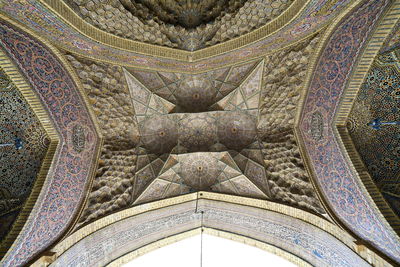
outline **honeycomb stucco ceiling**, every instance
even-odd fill
[[[107,63],[98,62],[67,53],[66,57],[71,63],[81,80],[102,128],[104,142],[98,168],[88,202],[79,223],[85,223],[130,206],[200,190],[219,192],[271,200],[302,208],[318,214],[326,214],[317,197],[304,166],[293,132],[294,116],[309,58],[318,42],[320,36],[314,35],[295,46],[257,60],[196,74],[145,70],[133,68],[125,68]],[[187,178],[196,175],[200,177],[211,177],[204,180]]]
[[[97,1],[93,0],[64,0],[75,12],[87,22],[104,31],[121,37],[146,43],[193,51],[230,40],[259,28],[278,16],[292,4],[293,0],[210,0],[204,1],[192,0],[186,1],[162,0],[142,0],[138,1],[126,0]]]

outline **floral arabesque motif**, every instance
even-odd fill
[[[347,80],[360,50],[366,42],[366,38],[389,1],[382,1],[374,0],[365,2],[356,11],[341,22],[328,41],[316,67],[316,71],[311,81],[308,93],[302,113],[300,124],[300,129],[311,164],[316,176],[316,181],[330,207],[346,226],[362,238],[372,243],[381,251],[400,262],[400,243],[398,238],[392,230],[383,220],[377,210],[366,196],[362,186],[350,168],[349,163],[344,156],[332,127],[332,122]],[[315,111],[320,111],[324,119],[324,137],[320,140],[315,140],[310,133],[310,121]]]
[[[20,31],[5,22],[0,22],[0,46],[16,64],[22,73],[27,79],[48,113],[59,135],[60,143],[54,158],[54,163],[37,201],[41,205],[36,205],[33,209],[30,217],[13,246],[2,260],[3,266],[19,266],[23,265],[59,238],[70,224],[83,199],[85,190],[88,184],[96,157],[99,141],[94,124],[76,85],[60,61],[49,49],[29,35]],[[82,151],[75,151],[73,143],[73,129],[77,126],[82,127],[80,137],[85,139]]]

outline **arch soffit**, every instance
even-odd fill
[[[80,212],[86,200],[85,190],[90,187],[94,174],[94,168],[97,164],[99,150],[102,140],[97,122],[89,107],[86,97],[79,81],[70,67],[55,47],[21,24],[14,22],[0,13],[0,30],[4,33],[0,37],[2,63],[7,65],[7,74],[14,78],[17,85],[30,102],[36,97],[40,102],[42,110],[37,104],[33,104],[36,115],[42,119],[47,131],[50,131],[51,146],[54,151],[54,157],[47,157],[48,174],[42,177],[42,187],[36,186],[26,205],[33,207],[30,213],[26,214],[27,219],[21,227],[22,229],[0,262],[5,266],[14,266],[26,264],[50,245],[62,237],[75,223],[76,217]],[[58,87],[63,89],[63,94],[57,97],[48,92],[53,92],[52,81],[60,82]],[[48,65],[46,71],[39,69],[45,65],[34,65],[35,58],[44,60]],[[39,73],[47,73],[49,77],[39,77]],[[75,108],[80,112],[73,112],[67,108]],[[29,60],[23,53],[30,52]],[[84,164],[76,164],[83,158]],[[17,44],[21,49],[16,49]]]
[[[3,50],[0,48],[0,56],[1,68],[22,95],[25,100],[42,126],[49,140],[49,144],[40,168],[37,174],[36,179],[32,187],[31,192],[22,207],[21,211],[16,219],[13,223],[11,228],[0,244],[0,258],[4,256],[7,251],[18,236],[24,225],[29,219],[29,215],[34,207],[39,195],[48,175],[51,175],[49,171],[52,161],[58,159],[60,153],[55,153],[60,142],[60,137],[53,124],[53,120],[49,117],[45,109],[36,95],[28,83],[18,69]]]
[[[314,62],[313,67],[309,69],[304,93],[302,97],[302,105],[298,110],[295,130],[297,138],[309,172],[313,178],[313,183],[331,216],[340,225],[354,233],[366,243],[370,243],[378,250],[399,262],[400,239],[384,216],[396,219],[392,212],[385,202],[378,203],[382,197],[368,175],[360,174],[361,169],[357,167],[357,157],[351,159],[348,141],[349,137],[343,131],[344,125],[361,84],[385,39],[398,20],[398,12],[400,1],[389,2],[372,0],[354,3],[337,19],[337,23],[330,26],[318,48]],[[351,39],[351,44],[334,53],[333,44],[345,40],[347,36]],[[328,74],[336,74],[342,76],[333,78],[335,84],[327,80]],[[360,29],[358,38],[350,29],[358,25]],[[325,102],[330,104],[321,105],[318,99],[325,97],[330,100]],[[339,191],[346,192],[347,196],[342,199]],[[335,61],[331,59],[335,54],[339,58]],[[378,193],[374,200],[369,196]],[[350,51],[346,56],[345,52],[348,47]],[[363,20],[369,15],[369,22]],[[344,67],[336,69],[339,63]],[[363,21],[365,25],[361,26],[359,21]],[[347,203],[341,205],[340,199]],[[395,221],[389,220],[394,226]],[[375,8],[374,14],[370,13]],[[335,85],[331,89],[330,84]],[[326,87],[330,90],[326,93]]]
[[[339,266],[347,264],[353,265],[370,266],[363,258],[368,259],[371,263],[388,265],[385,261],[368,249],[357,255],[357,247],[354,243],[355,239],[335,225],[319,217],[295,208],[267,201],[207,192],[200,192],[141,205],[115,213],[83,227],[56,245],[52,250],[58,258],[51,266],[66,266],[73,265],[75,261],[84,262],[90,265],[92,261],[104,265],[122,263],[160,246],[175,242],[194,233],[192,231],[199,228],[208,228],[212,231],[216,231],[229,238],[247,240],[251,239],[250,244],[258,246],[272,246],[277,247],[281,257],[286,253],[296,256],[288,259],[300,264],[304,262],[317,266],[321,265]]]

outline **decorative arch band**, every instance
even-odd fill
[[[2,0],[1,10],[10,17],[26,25],[32,29],[42,34],[49,40],[57,44],[64,49],[88,57],[132,67],[140,67],[144,64],[151,69],[174,71],[189,73],[200,72],[246,61],[252,58],[256,58],[298,42],[324,29],[352,0],[340,0],[335,3],[335,7],[328,12],[320,12],[326,1],[297,0],[279,17],[255,31],[227,42],[194,52],[190,52],[142,43],[118,37],[104,32],[88,24],[70,9],[63,1],[53,0],[41,0],[34,3],[26,0],[19,1],[7,0]]]
[[[55,129],[59,138],[59,142],[50,168],[45,181],[29,216],[17,238],[2,260],[2,266],[20,266],[25,264],[61,237],[71,225],[85,200],[85,191],[90,185],[97,159],[101,138],[98,134],[97,126],[87,107],[84,97],[70,73],[72,73],[65,64],[54,48],[50,48],[41,41],[21,29],[21,24],[16,27],[4,21],[3,17],[0,17],[0,47],[10,59],[28,83],[37,97]]]
[[[400,2],[394,1],[366,0],[359,5],[355,4],[349,9],[349,13],[336,25],[332,25],[328,30],[328,37],[320,48],[319,56],[308,84],[304,102],[298,120],[297,135],[316,185],[333,216],[338,222],[358,236],[363,242],[370,243],[382,253],[400,263],[400,238],[386,220],[370,196],[349,158],[341,137],[338,131],[346,118],[353,102],[343,97],[346,92],[353,92],[348,95],[354,99],[354,80],[362,80],[384,40],[398,19]],[[368,56],[357,61],[358,57],[363,54],[363,48]],[[369,47],[368,39],[375,31],[376,37],[371,38]],[[357,72],[355,66],[359,66]]]
[[[104,266],[125,262],[138,254],[148,252],[156,241],[168,238],[177,241],[177,235],[195,230],[199,228],[207,228],[211,231],[229,233],[249,239],[253,242],[258,241],[264,246],[276,247],[283,257],[293,253],[289,259],[299,264],[310,264],[314,266],[370,266],[367,262],[354,251],[354,239],[335,225],[319,217],[291,207],[266,201],[206,192],[200,192],[141,205],[110,215],[82,228],[58,244],[53,250],[58,258],[53,262],[51,266],[75,266],[78,262],[87,265],[96,264]],[[375,263],[385,263],[378,256]]]

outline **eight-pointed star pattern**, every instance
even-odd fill
[[[257,132],[263,66],[263,62],[254,61],[249,63],[193,75],[139,70],[125,70],[125,75],[129,88],[139,129],[140,137],[137,149],[138,156],[132,204],[138,204],[196,191],[204,190],[267,199],[272,196],[268,185],[262,153]]]

